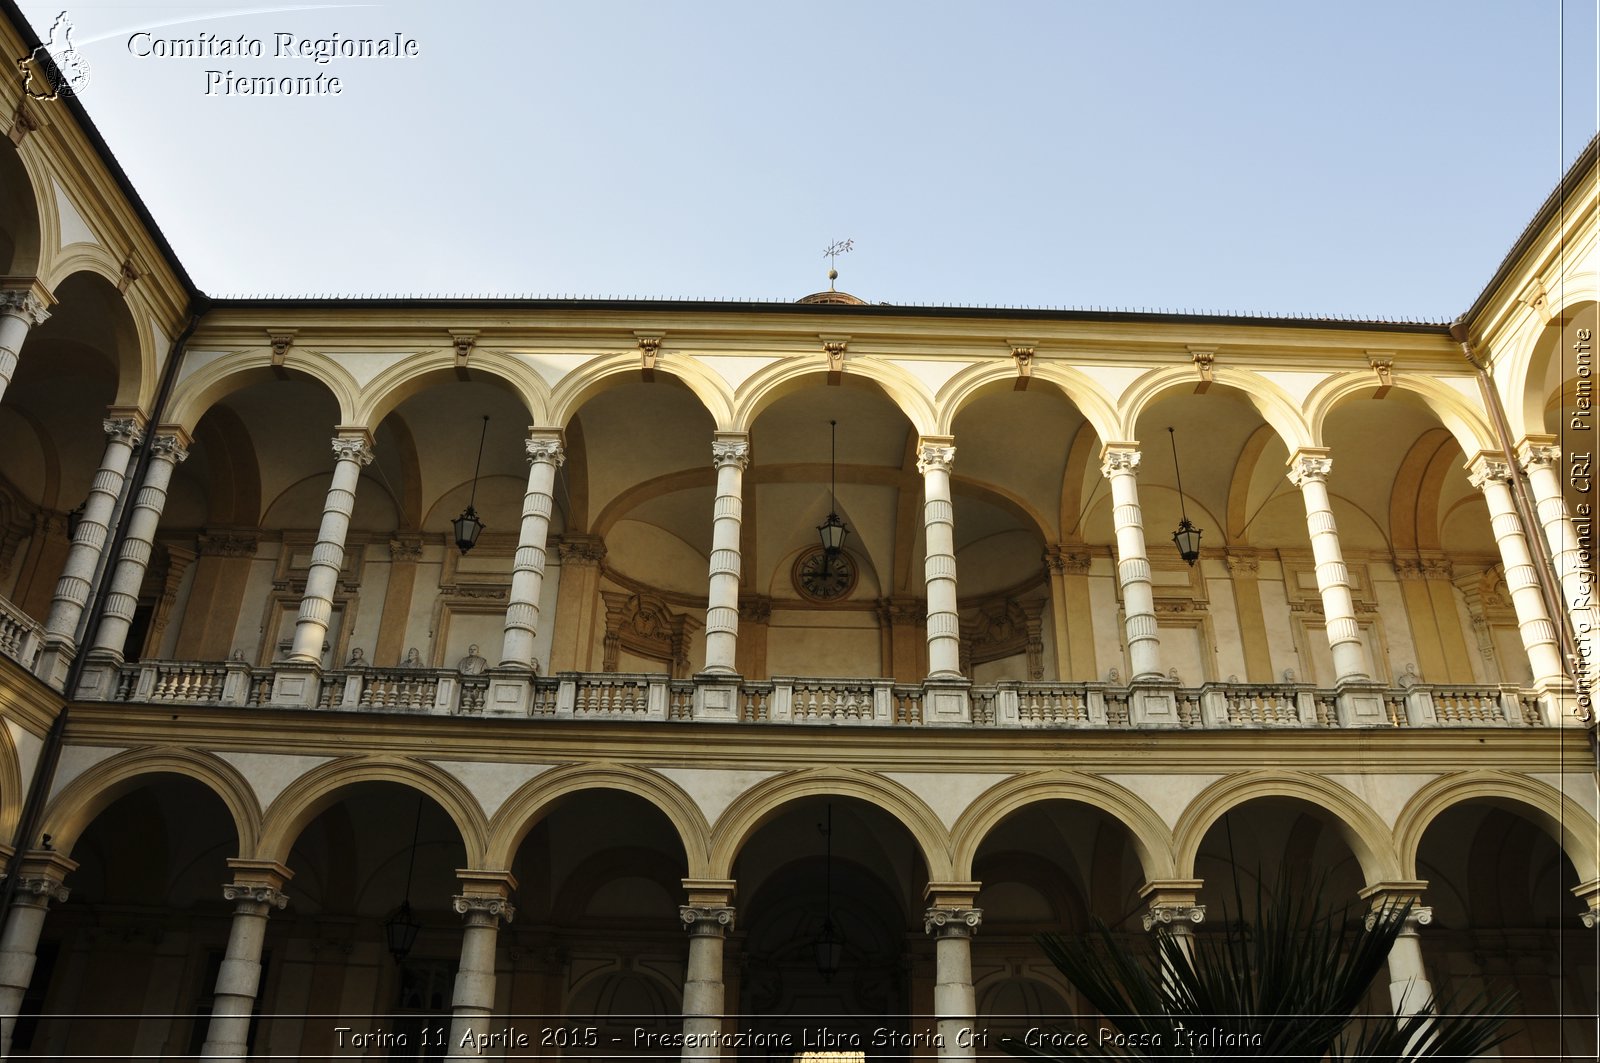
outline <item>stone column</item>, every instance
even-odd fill
[[[268,917],[274,908],[281,910],[288,904],[283,888],[294,872],[277,862],[237,859],[227,861],[234,874],[233,881],[222,886],[224,899],[234,904],[234,913],[225,954],[218,973],[207,1036],[202,1051],[203,1058],[242,1061],[249,1057],[248,1035],[259,987],[262,954]]]
[[[525,445],[530,467],[523,503],[521,525],[505,622],[500,668],[532,669],[534,662],[534,645],[539,623],[539,605],[542,591],[549,524],[553,509],[553,494],[556,472],[565,460],[564,448],[558,430],[531,430]]]
[[[1327,488],[1327,478],[1331,471],[1331,458],[1323,448],[1301,448],[1291,457],[1289,478],[1302,492],[1327,633],[1337,684],[1371,679],[1372,667],[1361,639],[1348,575]]]
[[[123,648],[136,607],[139,593],[153,549],[155,536],[175,466],[187,458],[188,436],[181,428],[167,427],[153,441],[143,483],[126,518],[128,531],[112,574],[104,612],[90,648],[91,654],[121,664]]]
[[[363,428],[341,429],[331,443],[336,462],[326,499],[317,542],[314,548],[288,661],[305,666],[320,666],[323,646],[332,613],[333,597],[343,562],[345,540],[353,509],[361,468],[373,461],[372,439]]]
[[[481,1059],[481,1054],[471,1040],[464,1048],[462,1040],[492,1033],[495,994],[497,941],[500,922],[511,922],[516,911],[508,899],[516,887],[516,880],[509,872],[462,869],[457,872],[464,892],[453,899],[454,910],[465,917],[461,954],[452,997],[452,1016],[447,1059]]]
[[[718,432],[713,443],[713,462],[717,476],[709,573],[705,673],[736,675],[741,559],[741,535],[743,504],[743,474],[749,460],[750,447],[746,433]]]
[[[1593,566],[1585,564],[1571,515],[1566,504],[1559,470],[1561,453],[1555,435],[1527,436],[1517,448],[1517,456],[1528,476],[1536,513],[1550,550],[1562,591],[1567,618],[1580,652],[1596,640],[1596,613],[1591,603],[1593,589]],[[1595,661],[1592,657],[1586,661],[1591,687],[1595,681]]]
[[[54,301],[37,281],[29,281],[26,287],[0,289],[0,398],[2,398],[15,371],[24,339],[32,328],[43,323],[50,316],[46,308]]]
[[[1427,886],[1426,881],[1379,882],[1362,890],[1358,896],[1370,903],[1372,909],[1365,918],[1365,926],[1370,931],[1376,925],[1379,914],[1383,909],[1410,902],[1412,906],[1392,947],[1388,960],[1391,1001],[1396,1016],[1419,1013],[1432,999],[1432,988],[1426,977],[1418,932],[1418,927],[1430,925],[1432,918],[1431,908],[1417,904]]]
[[[110,531],[110,525],[125,481],[131,455],[142,440],[144,426],[143,417],[133,410],[126,416],[109,417],[102,422],[108,438],[100,466],[94,476],[76,532],[56,588],[45,626],[45,652],[40,660],[39,675],[59,690],[76,647],[77,631]]]
[[[1161,666],[1150,567],[1147,557],[1136,476],[1142,455],[1136,443],[1106,443],[1102,453],[1102,473],[1110,482],[1113,506],[1113,521],[1117,540],[1118,572],[1125,617],[1125,632],[1133,680],[1165,679]]]
[[[736,910],[731,906],[735,883],[724,880],[683,880],[690,902],[679,909],[681,921],[690,938],[682,1006],[684,1043],[681,1058],[687,1060],[713,1061],[722,1059],[724,1055],[714,1040],[721,1031],[725,1012],[724,953],[726,935],[734,926]]]
[[[12,907],[0,943],[0,1058],[9,1058],[12,1035],[21,1004],[32,977],[38,943],[50,900],[64,902],[71,892],[63,885],[65,878],[79,865],[59,853],[37,850],[12,859],[7,872],[18,876]]]
[[[1193,928],[1204,922],[1207,906],[1198,903],[1198,893],[1203,885],[1203,880],[1186,880],[1152,880],[1140,888],[1139,897],[1148,903],[1141,922],[1145,931],[1170,935],[1192,964],[1194,958],[1194,941]]]
[[[927,633],[930,679],[960,679],[959,620],[957,609],[956,579],[950,475],[955,449],[948,437],[923,437],[919,447],[917,467],[924,479],[925,579],[927,606]]]
[[[976,1059],[971,1031],[976,1029],[976,1004],[972,976],[971,940],[981,922],[982,910],[971,905],[980,887],[979,883],[930,882],[923,893],[929,905],[924,914],[925,931],[935,937],[935,970],[933,1010],[937,1032],[942,1035],[943,1046],[939,1050],[940,1059]]]
[[[1468,463],[1469,479],[1473,486],[1483,492],[1490,512],[1491,524],[1501,554],[1507,585],[1518,620],[1519,630],[1532,669],[1535,685],[1549,689],[1558,689],[1565,684],[1556,629],[1546,611],[1529,548],[1515,510],[1509,485],[1511,470],[1501,458],[1492,452],[1483,452]]]
[[[1584,928],[1593,929],[1600,925],[1600,879],[1591,879],[1573,888],[1572,893],[1585,903],[1585,909],[1581,914],[1580,918]]]

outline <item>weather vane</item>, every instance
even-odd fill
[[[848,239],[841,241],[835,241],[828,246],[823,254],[830,259],[830,269],[828,275],[830,283],[830,291],[834,290],[834,284],[838,275],[836,264],[837,256],[853,250],[853,239]]]

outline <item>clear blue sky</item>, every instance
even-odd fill
[[[200,287],[213,294],[473,293],[791,299],[826,286],[824,246],[851,237],[857,248],[840,261],[840,286],[873,302],[1136,307],[1449,318],[1466,308],[1596,125],[1595,0],[1298,3],[872,2],[853,5],[675,2],[376,2],[358,6],[192,3],[73,3],[74,38],[93,73],[81,98]],[[421,55],[402,60],[273,59],[274,34],[414,37]],[[342,95],[298,98],[205,95],[208,68],[249,76],[339,76]],[[263,58],[162,58],[131,55],[129,36],[143,29],[159,38],[245,35],[263,40]],[[21,4],[44,36],[64,0]]]

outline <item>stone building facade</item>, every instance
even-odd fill
[[[209,299],[197,290],[75,102],[26,100],[9,81],[0,88],[0,659],[0,854],[10,899],[0,953],[0,1032],[22,1056],[457,1055],[463,1031],[524,1033],[502,1056],[715,1055],[673,1043],[682,1032],[904,1039],[943,1029],[946,1045],[912,1044],[918,1056],[970,1058],[955,1029],[1006,1032],[1077,1005],[1031,935],[1100,918],[1129,935],[1238,915],[1234,898],[1324,879],[1355,916],[1392,897],[1418,900],[1377,1007],[1414,1008],[1433,989],[1516,988],[1523,1014],[1505,1054],[1593,1056],[1600,890],[1589,648],[1596,171],[1592,143],[1454,332],[1446,324],[885,306],[830,290],[787,304],[500,300]],[[455,546],[452,521],[470,505],[486,526],[470,552]],[[1183,519],[1204,531],[1192,566],[1168,539]],[[417,929],[402,960],[385,943],[402,909]],[[817,538],[831,513],[850,533],[833,554]],[[816,945],[828,926],[839,972],[820,972]],[[0,21],[3,46],[25,55],[24,30]],[[727,1058],[800,1058],[764,1047],[724,1051]]]

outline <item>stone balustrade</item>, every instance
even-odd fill
[[[1156,727],[1177,730],[1340,729],[1335,692],[1300,683],[1211,682],[1195,688],[1168,689],[1174,709],[1167,718],[1142,716],[1136,708],[1145,688],[1097,682],[1008,681],[957,688],[964,710],[933,722],[924,718],[924,703],[934,685],[947,699],[951,684],[905,684],[882,678],[794,677],[748,680],[719,676],[673,679],[665,674],[564,672],[552,677],[467,674],[450,669],[356,667],[319,673],[314,711],[375,712],[561,720],[649,722],[717,722],[759,725],[904,727],[965,726],[986,729],[1118,730]],[[121,665],[113,682],[78,692],[83,701],[254,708],[269,706],[276,668],[253,668],[243,662],[144,661]],[[1409,684],[1383,690],[1384,726],[1401,728],[1544,727],[1554,722],[1536,694],[1514,686]],[[522,687],[509,712],[490,702],[494,682]],[[724,699],[706,697],[708,689],[727,693]]]
[[[0,654],[13,660],[29,671],[33,670],[42,647],[43,627],[5,598],[0,597]]]

